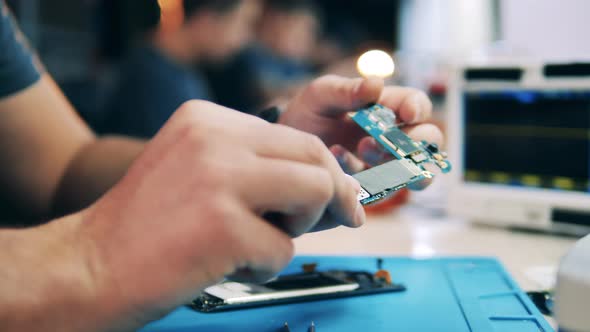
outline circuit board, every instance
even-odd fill
[[[444,173],[450,172],[452,168],[446,153],[441,151],[436,144],[423,141],[415,141],[403,132],[395,114],[390,108],[377,104],[373,104],[361,109],[350,115],[353,120],[396,158],[383,164],[353,175],[360,183],[362,188],[357,198],[362,204],[367,205],[382,200],[391,194],[412,184],[433,178],[434,174],[423,167],[427,164],[434,164]]]

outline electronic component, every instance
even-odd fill
[[[392,128],[396,126],[396,117],[394,113],[386,109],[377,108],[368,116],[373,122],[377,123],[380,128],[385,131]]]
[[[396,159],[353,175],[360,183],[362,188],[357,199],[364,205],[378,201],[399,190],[417,182],[431,178],[435,175],[424,168],[424,164],[430,163],[436,165],[445,173],[451,171],[451,164],[446,158],[446,153],[440,151],[438,145],[424,141],[418,142],[413,140],[400,129],[400,125],[396,123],[396,117],[394,112],[388,108],[375,103],[352,114],[351,118],[368,133],[372,136]]]
[[[523,228],[575,235],[584,235],[590,232],[590,120],[590,77],[546,77],[543,65],[511,67],[523,77],[511,82],[493,77],[472,79],[465,74],[474,70],[499,75],[506,69],[493,66],[457,68],[456,74],[466,79],[451,79],[455,84],[449,88],[448,131],[451,135],[449,148],[459,167],[456,175],[451,178],[448,200],[448,211],[452,215],[468,221],[496,226]],[[557,160],[555,156],[569,156],[564,160]],[[559,116],[554,112],[559,109]]]
[[[392,278],[389,272],[389,271],[384,270],[380,270],[376,272],[374,276],[377,280],[378,279],[387,284],[391,284],[393,283]]]
[[[320,300],[391,292],[398,292],[406,290],[403,285],[393,283],[388,271],[381,270],[374,274],[369,272],[359,271],[334,270],[322,272],[309,272],[280,276],[264,284],[252,284],[232,282],[227,281],[208,288],[192,303],[191,308],[203,312],[214,312],[246,308],[306,301]],[[305,267],[313,266],[313,264],[306,264]]]
[[[416,143],[402,131],[396,128],[394,130],[390,130],[385,133],[382,138],[389,145],[395,148],[397,152],[401,155],[410,155],[417,152],[421,151],[418,143]]]
[[[359,173],[353,176],[359,181],[363,189],[358,198],[364,204],[368,204],[386,197],[386,196],[407,186],[409,181],[413,179],[431,177],[430,173],[421,169],[414,163],[408,159],[403,159],[399,160],[394,160]]]
[[[316,272],[317,267],[317,263],[309,263],[307,264],[303,264],[302,267],[303,272],[308,273],[312,273]]]

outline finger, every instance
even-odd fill
[[[331,214],[329,210],[316,226],[308,232],[316,232],[323,231],[336,228],[342,226]],[[359,202],[356,212],[355,218],[359,220],[366,220],[366,214],[364,209]]]
[[[378,142],[374,138],[370,137],[365,137],[360,141],[358,145],[357,152],[361,159],[365,162],[370,166],[376,166],[381,164],[384,162],[396,158],[388,151]]]
[[[238,129],[243,128],[244,131],[268,124],[263,120],[257,117],[230,109],[207,101],[199,100],[191,100],[182,104],[165,124],[152,140],[148,147],[152,150],[158,150],[165,151],[169,150],[172,145],[177,144],[179,140],[179,136],[185,135],[189,131],[215,132],[217,131],[227,133],[227,125],[233,123],[239,123],[242,125]],[[234,130],[229,133],[237,134],[239,130]]]
[[[417,89],[394,86],[385,87],[378,102],[396,111],[401,121],[408,124],[414,124],[422,122],[430,118],[432,114],[432,103],[425,93]]]
[[[324,168],[313,165],[277,159],[262,158],[252,166],[250,171],[245,171],[243,180],[240,188],[244,201],[255,211],[280,213],[281,218],[270,220],[274,225],[280,228],[292,237],[298,237],[314,227],[320,219],[334,196],[334,186],[331,174]]]
[[[328,74],[314,81],[298,96],[297,100],[301,100],[304,104],[315,113],[321,115],[335,117],[343,115],[367,104],[377,102],[382,92],[384,83],[382,79],[376,78],[366,78],[351,79]]]
[[[265,131],[265,135],[257,135],[252,137],[253,142],[255,149],[259,155],[268,158],[289,160],[319,166],[325,168],[331,174],[334,186],[334,198],[329,207],[339,222],[343,225],[351,227],[357,227],[365,221],[363,220],[355,220],[355,216],[357,201],[357,195],[360,189],[358,182],[344,173],[335,158],[321,140],[317,137],[294,129],[279,125],[273,125]],[[272,141],[267,138],[272,136]],[[275,144],[280,141],[282,144]]]
[[[443,146],[444,142],[444,137],[442,133],[438,127],[432,124],[422,124],[420,125],[407,127],[403,129],[410,137],[416,141],[420,141],[424,140],[430,143],[435,143],[440,146]],[[432,179],[424,179],[423,181],[417,182],[408,187],[411,188],[409,189],[418,191],[422,190],[426,188],[432,183]]]
[[[414,183],[408,186],[408,187],[410,190],[419,191],[426,189],[428,186],[432,184],[432,178],[425,178],[424,180],[417,182]]]
[[[362,171],[366,168],[365,163],[358,158],[352,153],[340,145],[335,145],[330,148],[330,150],[345,173],[350,174],[355,174]]]
[[[234,259],[238,262],[238,269],[232,274],[228,278],[235,281],[244,282],[263,282],[268,280],[281,271],[289,262],[293,258],[294,248],[291,238],[280,230],[269,224],[261,218],[245,212],[244,218],[233,224],[235,237],[234,243],[228,243],[227,245],[232,247],[234,253],[238,256]]]
[[[411,126],[406,127],[402,130],[415,141],[421,141],[423,140],[429,143],[435,143],[439,145],[439,146],[443,146],[444,142],[444,137],[440,129],[436,126],[432,124],[419,124],[421,125]]]

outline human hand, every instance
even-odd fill
[[[430,142],[441,144],[443,139],[440,131],[435,125],[422,123],[430,118],[432,111],[432,104],[425,94],[416,89],[393,86],[384,87],[382,80],[377,78],[367,79],[349,79],[336,76],[325,76],[314,81],[289,103],[286,110],[279,119],[279,123],[283,124],[317,135],[329,146],[344,168],[349,173],[355,173],[363,170],[366,163],[370,165],[377,165],[390,158],[390,154],[386,153],[380,145],[347,116],[348,112],[354,111],[370,103],[379,103],[394,110],[400,120],[406,124],[404,131],[416,140],[426,140]]]
[[[263,281],[274,275],[289,262],[293,253],[292,237],[298,236],[315,227],[330,206],[331,222],[357,227],[364,222],[364,214],[357,201],[358,183],[344,173],[328,149],[317,137],[285,126],[277,125],[206,102],[193,101],[183,105],[137,159],[121,182],[86,212],[85,222],[80,225],[80,239],[90,239],[85,246],[96,283],[100,288],[97,307],[111,313],[105,320],[124,330],[134,329],[195,298],[203,288],[227,277],[243,281]],[[270,212],[281,217],[273,225],[262,217]]]

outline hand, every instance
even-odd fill
[[[144,324],[195,298],[202,289],[227,277],[248,281],[263,281],[274,275],[290,261],[293,253],[292,237],[296,237],[315,227],[329,205],[341,224],[357,226],[364,222],[364,214],[356,214],[358,184],[343,172],[326,146],[315,136],[204,102],[185,103],[148,146],[119,184],[87,211],[85,221],[81,224],[80,239],[92,239],[85,246],[90,254],[91,268],[97,284],[101,286],[100,301],[113,315],[106,320],[128,329]],[[262,217],[270,212],[282,215],[274,226]]]
[[[325,76],[314,81],[290,102],[286,110],[278,122],[319,136],[333,151],[347,172],[354,173],[361,171],[364,167],[364,162],[373,165],[382,163],[388,156],[373,138],[367,137],[366,133],[347,116],[348,112],[354,111],[370,103],[378,102],[394,110],[402,121],[408,125],[404,130],[415,140],[425,140],[436,143],[442,143],[442,134],[436,126],[429,124],[420,124],[430,118],[432,111],[432,104],[424,93],[414,89],[399,87],[384,87],[381,79],[348,79],[336,76]],[[355,152],[363,161],[359,161],[350,151]]]

